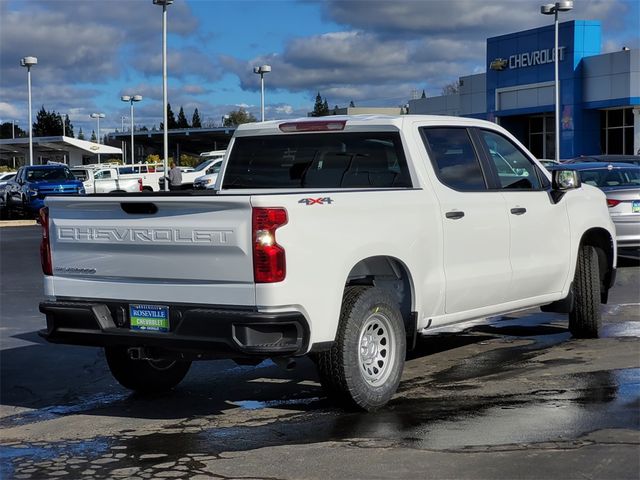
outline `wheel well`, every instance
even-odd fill
[[[396,258],[385,256],[377,256],[364,259],[357,263],[351,270],[347,278],[345,286],[366,285],[375,286],[386,289],[396,298],[403,318],[405,323],[407,333],[411,332],[414,327],[409,325],[412,320],[413,292],[413,287],[410,274],[405,265]]]
[[[141,190],[146,191],[153,191],[153,189],[151,187],[147,186],[143,186],[143,189]]]
[[[612,287],[613,279],[613,264],[614,260],[613,255],[613,239],[607,230],[599,228],[593,228],[584,233],[581,241],[581,245],[586,245],[594,247],[598,255],[598,263],[601,282],[601,296],[602,303],[606,303],[608,295],[608,290]]]

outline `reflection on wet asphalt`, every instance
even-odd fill
[[[580,355],[568,355],[585,344],[571,340],[565,326],[548,317],[546,323],[528,316],[523,318],[502,318],[489,324],[475,326],[463,335],[423,338],[408,363],[418,365],[441,352],[445,354],[467,346],[479,347],[478,352],[464,357],[447,368],[404,379],[399,393],[386,409],[372,414],[341,411],[328,404],[312,377],[290,386],[285,379],[271,379],[271,394],[288,384],[286,398],[234,397],[232,392],[213,392],[208,405],[192,410],[190,402],[200,402],[205,399],[179,390],[170,396],[150,400],[122,393],[84,398],[80,405],[47,407],[3,418],[0,423],[3,428],[26,425],[81,413],[87,415],[134,416],[143,411],[177,409],[175,422],[159,425],[150,433],[142,433],[134,428],[85,440],[4,444],[0,448],[1,478],[42,478],[68,475],[119,478],[154,478],[170,470],[176,479],[210,474],[206,466],[228,452],[239,452],[272,446],[297,445],[332,441],[353,444],[373,440],[385,441],[387,446],[435,450],[470,449],[553,441],[570,441],[595,430],[619,428],[640,430],[640,368],[609,369],[545,376],[546,369],[571,367],[585,362]],[[273,366],[268,362],[258,367],[239,367],[227,376],[242,378],[245,383],[270,384],[263,376]],[[605,336],[637,336],[639,322],[618,322],[605,326]],[[548,358],[559,347],[567,354]],[[519,387],[509,391],[510,382],[518,382]],[[487,390],[488,386],[503,385],[503,389]]]

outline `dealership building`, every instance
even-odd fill
[[[559,26],[560,127],[560,152],[563,159],[592,154],[640,154],[640,50],[620,46],[620,51],[601,54],[601,24],[596,21],[577,21],[562,22]],[[539,158],[555,158],[554,110],[554,26],[550,26],[489,38],[486,47],[486,73],[460,77],[459,93],[444,96],[418,99],[409,101],[409,113],[453,115],[485,119],[500,124],[513,134]]]

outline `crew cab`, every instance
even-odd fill
[[[135,178],[129,178],[129,176],[120,176],[118,167],[108,166],[101,167],[75,167],[70,170],[78,180],[82,181],[87,194],[102,193],[113,193],[136,192],[143,191],[143,181],[141,177]]]
[[[216,170],[219,170],[220,161],[224,156],[225,151],[216,151],[217,155],[212,155],[201,162],[195,168],[190,171],[182,171],[182,189],[197,188],[205,188],[200,182],[196,188],[195,183],[196,180],[206,175],[210,175],[216,173]],[[164,189],[165,178],[164,177],[159,180],[160,189]],[[208,181],[206,185],[211,185]]]
[[[51,163],[44,165],[38,165],[26,166],[19,168],[14,178],[8,181],[4,188],[5,208],[11,211],[20,211],[24,213],[36,214],[43,206],[45,197],[60,195],[76,195],[85,193],[83,183],[77,180],[65,164]]]
[[[352,116],[265,122],[239,126],[234,135],[213,191],[168,192],[152,195],[49,198],[42,212],[42,259],[46,300],[40,306],[48,325],[40,334],[52,342],[103,347],[112,373],[121,384],[140,393],[167,390],[180,383],[193,360],[229,358],[241,363],[257,363],[269,357],[284,365],[303,355],[311,355],[329,396],[365,410],[379,409],[391,399],[399,384],[407,351],[414,347],[417,336],[457,329],[466,322],[534,307],[568,313],[568,328],[576,338],[599,336],[601,306],[614,282],[616,263],[615,232],[602,191],[583,184],[575,172],[560,169],[550,174],[512,135],[496,124],[462,117],[406,116]]]

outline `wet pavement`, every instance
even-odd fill
[[[176,391],[152,397],[132,396],[111,378],[102,353],[97,349],[45,344],[35,335],[26,305],[24,310],[26,328],[19,326],[20,312],[7,310],[4,296],[0,328],[4,337],[0,360],[0,478],[320,478],[640,478],[640,309],[638,305],[640,266],[630,261],[621,273],[614,303],[604,307],[603,339],[574,341],[568,333],[565,316],[529,311],[476,325],[460,334],[422,338],[408,360],[399,391],[387,408],[372,414],[344,411],[329,403],[318,383],[312,362],[303,358],[296,369],[287,373],[268,360],[255,367],[239,366],[230,361],[197,362]],[[11,302],[38,302],[38,293]],[[39,276],[35,268],[24,275]]]

